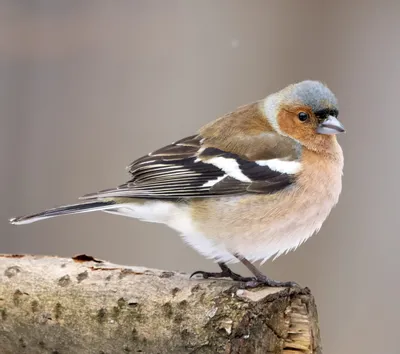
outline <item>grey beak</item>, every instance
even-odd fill
[[[328,135],[341,133],[346,131],[344,127],[336,117],[330,115],[329,117],[322,122],[321,122],[317,128],[317,133],[322,134],[326,134]]]

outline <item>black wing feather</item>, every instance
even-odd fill
[[[157,199],[174,199],[208,197],[214,197],[228,195],[236,195],[248,193],[257,193],[268,194],[277,192],[289,186],[294,180],[294,176],[273,170],[266,166],[262,166],[253,161],[248,160],[235,154],[211,147],[202,148],[202,136],[196,135],[178,141],[136,160],[129,165],[128,169],[132,177],[130,181],[116,188],[102,191],[84,196],[83,199],[103,197],[127,197]],[[247,177],[246,181],[238,180],[210,162],[213,157],[218,157],[235,160],[243,175]]]

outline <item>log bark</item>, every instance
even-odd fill
[[[70,259],[44,256],[14,255],[0,255],[0,352],[4,354],[27,353],[31,354],[40,353],[62,354],[73,353],[107,354],[116,353],[197,353],[250,353],[293,353],[298,354],[321,353],[316,306],[308,288],[274,288],[240,289],[237,283],[229,280],[203,280],[189,279],[187,274],[134,267],[121,266],[82,255]]]

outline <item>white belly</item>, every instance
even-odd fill
[[[235,232],[226,231],[226,225],[217,225],[224,228],[226,235],[221,238],[220,232],[215,227],[216,233],[214,234],[208,230],[202,230],[193,222],[191,212],[186,204],[176,204],[165,201],[147,201],[140,204],[124,204],[117,209],[105,211],[112,213],[140,219],[144,221],[162,223],[178,231],[186,242],[207,258],[230,263],[238,262],[237,258],[232,255],[237,253],[252,261],[265,261],[274,256],[276,257],[295,249],[310,237],[314,232],[318,231],[330,211],[331,207],[322,208],[318,206],[305,211],[300,222],[288,218],[285,223],[270,224],[267,228]]]
[[[190,212],[186,204],[176,204],[165,201],[155,201],[147,201],[141,204],[125,204],[118,207],[117,209],[105,210],[105,212],[139,219],[148,222],[163,223],[179,232],[185,241],[203,255],[208,258],[216,259],[226,261],[237,261],[235,257],[227,250],[223,244],[217,244],[198,230],[194,225],[192,221]]]
[[[320,229],[329,212],[321,214],[320,210],[315,213],[309,213],[309,217],[305,217],[301,223],[295,223],[288,221],[283,227],[272,225],[261,232],[253,235],[247,234],[245,240],[242,233],[237,234],[233,233],[222,241],[215,235],[209,235],[199,232],[187,217],[184,224],[181,219],[175,224],[170,226],[179,231],[182,235],[185,241],[193,247],[200,253],[209,258],[228,263],[234,263],[239,261],[233,254],[239,254],[251,261],[260,261],[264,262],[270,258],[275,256],[275,258],[292,250],[294,250]]]

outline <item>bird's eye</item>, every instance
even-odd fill
[[[308,121],[309,115],[305,112],[300,112],[298,115],[298,117],[301,122],[305,122],[307,119]]]

